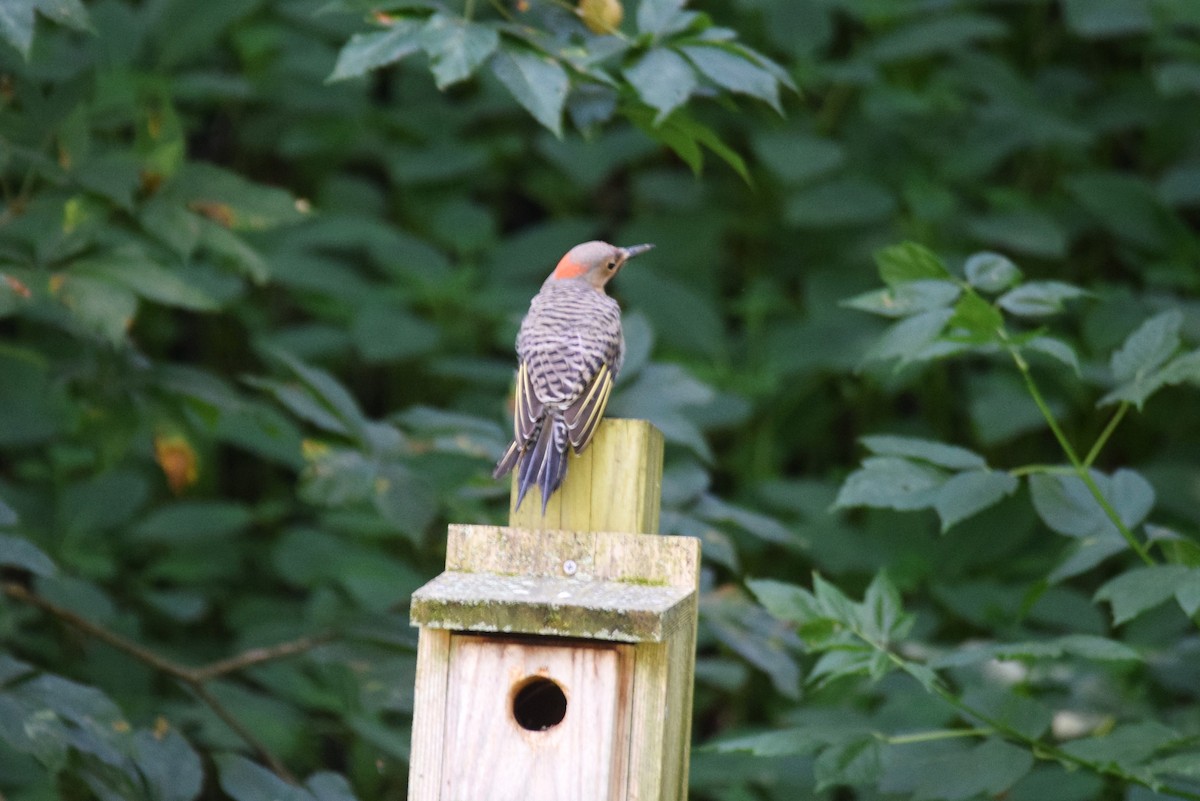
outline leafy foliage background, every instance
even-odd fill
[[[444,523],[502,521],[508,488],[487,475],[504,442],[512,340],[528,299],[563,250],[588,237],[659,245],[619,277],[630,353],[612,413],[651,418],[668,436],[664,531],[702,537],[706,556],[691,793],[701,799],[1200,799],[1197,529],[1200,525],[1200,305],[1200,7],[1189,0],[961,0],[952,3],[801,0],[633,3],[616,29],[612,3],[505,3],[219,0],[8,0],[0,19],[0,570],[0,790],[7,799],[403,798],[416,638],[407,625],[407,595],[440,568]]]

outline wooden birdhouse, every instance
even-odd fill
[[[566,483],[551,501],[545,519],[535,490],[507,527],[452,525],[449,530],[445,571],[412,595],[411,618],[420,627],[409,792],[410,801],[679,801],[686,800],[700,547],[693,538],[656,536],[661,478],[662,434],[644,421],[612,420],[603,422],[591,447],[571,463]]]

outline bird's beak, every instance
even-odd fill
[[[621,250],[626,260],[652,249],[655,245],[651,244],[640,244],[638,245],[621,248]]]

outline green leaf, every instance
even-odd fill
[[[435,348],[440,340],[440,330],[427,321],[389,303],[364,303],[358,309],[351,324],[350,334],[355,346],[369,364],[415,359],[428,354]]]
[[[898,359],[902,365],[920,358],[923,350],[940,336],[954,315],[953,309],[937,309],[913,315],[890,326],[868,352],[865,357],[866,361]]]
[[[1003,38],[1008,32],[1008,27],[998,19],[978,14],[958,13],[932,16],[916,16],[913,22],[879,36],[869,50],[868,57],[875,62],[888,63],[925,57],[937,53],[969,47],[972,43]]]
[[[971,471],[957,474],[945,482],[938,491],[934,507],[939,516],[943,533],[959,522],[997,503],[1014,492],[1020,484],[1015,477],[1005,472],[995,471]]]
[[[881,570],[875,575],[864,594],[860,618],[862,631],[868,638],[877,643],[889,643],[903,638],[911,627],[912,617],[904,612],[899,591],[891,581],[885,571]]]
[[[814,572],[813,577],[814,596],[826,616],[850,628],[858,628],[860,624],[860,613],[856,604],[838,587],[825,579],[818,573]]]
[[[728,739],[706,744],[702,748],[724,753],[747,751],[759,757],[794,756],[811,755],[829,742],[829,736],[811,727],[802,727],[761,733]]]
[[[673,123],[673,117],[669,118],[661,125],[654,125],[656,116],[652,110],[635,107],[627,111],[630,120],[649,135],[668,147],[698,176],[703,169],[703,152],[692,131],[680,125]]]
[[[350,436],[351,431],[346,422],[320,402],[307,388],[295,384],[275,381],[257,377],[247,377],[243,380],[250,385],[269,393],[279,403],[295,416],[325,431],[343,436]]]
[[[953,282],[944,280],[917,280],[864,293],[843,301],[839,305],[893,318],[907,317],[921,312],[946,308],[956,300],[961,292],[961,288]]]
[[[25,59],[29,59],[35,27],[35,10],[50,20],[80,30],[90,30],[91,24],[87,12],[80,0],[5,0],[0,6],[0,36],[18,50]]]
[[[640,33],[645,34],[661,35],[675,32],[687,26],[689,15],[682,10],[686,0],[639,0],[637,15],[637,26]]]
[[[1072,656],[1095,661],[1143,661],[1141,654],[1136,650],[1120,642],[1094,635],[1074,634],[1044,640],[984,645],[969,645],[958,648],[931,661],[930,666],[936,669],[959,667],[995,660],[1032,660],[1059,659]]]
[[[969,283],[982,292],[997,293],[1009,288],[1021,280],[1022,274],[1019,268],[1004,256],[990,252],[981,252],[970,256],[964,266],[964,272]]]
[[[724,143],[712,129],[688,117],[685,124],[693,137],[716,155],[729,166],[748,184],[752,184],[751,177],[744,161],[740,155],[730,147]],[[682,114],[676,113],[672,118],[680,118]]]
[[[201,543],[241,533],[250,526],[254,518],[245,506],[233,502],[211,501],[174,502],[154,510],[134,527],[132,534],[136,539],[146,542],[175,543],[195,542]]]
[[[813,186],[806,186],[795,191],[787,201],[784,212],[786,220],[793,225],[809,228],[823,229],[829,226],[846,226],[861,225],[883,220],[893,213],[896,203],[895,198],[884,186],[873,180],[854,176],[836,178]]]
[[[881,279],[890,286],[894,287],[908,282],[926,279],[949,279],[951,275],[945,265],[936,254],[924,246],[912,241],[879,249],[874,255]]]
[[[512,48],[504,47],[492,57],[491,68],[496,76],[509,90],[522,106],[532,114],[537,121],[556,135],[562,137],[562,113],[569,86],[569,80],[566,72],[558,62],[551,58]]]
[[[815,597],[807,590],[796,585],[768,579],[747,579],[746,584],[756,598],[773,617],[802,626],[822,617],[823,613]]]
[[[1050,572],[1046,579],[1052,585],[1090,570],[1112,556],[1126,550],[1128,546],[1124,540],[1105,535],[1084,537],[1069,552],[1066,558]]]
[[[392,463],[380,467],[373,483],[375,505],[381,516],[418,542],[438,512],[437,494],[434,487],[425,479],[403,465]]]
[[[56,567],[53,561],[41,550],[31,542],[20,537],[0,534],[0,565],[27,570],[37,575],[44,576],[53,575],[56,571]]]
[[[270,349],[269,355],[281,362],[298,376],[324,410],[331,412],[341,426],[348,432],[365,438],[366,419],[354,398],[344,386],[328,372],[308,365],[285,351],[278,349]]]
[[[986,468],[986,463],[982,457],[971,451],[961,447],[919,438],[891,435],[871,435],[860,438],[860,442],[873,453],[882,456],[893,456],[908,457],[950,469],[961,470]]]
[[[783,183],[791,185],[801,184],[832,173],[846,161],[846,150],[843,145],[829,139],[821,138],[790,130],[778,131],[753,131],[752,145],[761,162]]]
[[[1062,745],[1062,750],[1078,758],[1106,766],[1110,765],[1129,769],[1134,768],[1158,751],[1180,741],[1179,733],[1155,720],[1120,725],[1105,735],[1075,740]]]
[[[211,220],[201,220],[199,244],[257,284],[265,284],[271,277],[270,266],[261,254],[236,233]]]
[[[215,757],[221,789],[236,801],[316,801],[313,795],[303,788],[289,784],[269,770],[237,754],[220,754]]]
[[[765,541],[783,544],[797,544],[797,537],[792,531],[775,519],[767,515],[729,503],[706,493],[701,497],[692,510],[693,514],[705,521],[718,524],[735,526]]]
[[[1003,316],[997,309],[978,294],[973,292],[965,292],[954,307],[954,315],[950,322],[950,326],[956,329],[955,338],[964,338],[972,342],[981,343],[1000,341],[1000,332],[1003,328]]]
[[[0,685],[6,685],[17,679],[28,676],[34,672],[34,668],[27,663],[12,657],[6,654],[0,654]]]
[[[1166,97],[1172,97],[1185,96],[1189,94],[1200,95],[1200,65],[1179,61],[1174,61],[1158,66],[1154,72],[1155,85],[1159,93]]]
[[[182,259],[186,261],[191,258],[200,241],[202,224],[201,217],[188,209],[180,203],[167,200],[160,196],[155,196],[142,204],[139,214],[139,220],[144,229],[169,247]]]
[[[1150,6],[1140,0],[1063,0],[1063,8],[1068,26],[1076,33],[1087,38],[1102,38],[1147,32],[1154,24]]]
[[[700,72],[719,86],[734,92],[748,95],[765,101],[781,115],[782,111],[779,100],[779,83],[772,73],[741,52],[718,45],[705,46],[690,45],[679,48]]]
[[[1019,209],[999,212],[969,219],[966,224],[972,234],[989,244],[1025,254],[1045,258],[1060,259],[1065,256],[1069,241],[1061,223],[1056,217],[1031,209]]]
[[[97,335],[112,344],[118,344],[124,341],[136,315],[138,302],[135,294],[127,288],[110,280],[82,275],[66,274],[58,290],[58,298],[65,305],[82,328]]]
[[[93,276],[123,286],[145,299],[165,305],[198,311],[216,311],[220,305],[203,290],[187,282],[178,272],[151,261],[140,253],[116,254],[77,262],[71,268],[71,276]]]
[[[1181,311],[1174,309],[1159,314],[1147,320],[1127,337],[1123,344],[1111,357],[1110,365],[1115,379],[1120,382],[1136,382],[1161,365],[1179,348],[1180,342],[1179,332],[1183,321]]]
[[[872,735],[833,746],[822,752],[813,765],[816,790],[819,793],[827,788],[842,785],[852,786],[865,785],[872,785],[878,781],[883,772],[883,743]]]
[[[1135,649],[1120,642],[1098,636],[1082,634],[1070,634],[1050,640],[1051,644],[1061,648],[1064,654],[1069,654],[1096,661],[1143,661],[1142,655]]]
[[[1133,381],[1121,385],[1108,393],[1097,402],[1097,407],[1125,401],[1135,403],[1139,409],[1150,396],[1164,386],[1188,383],[1200,385],[1200,349],[1177,356],[1161,368],[1153,372],[1148,376],[1139,376]]]
[[[1172,224],[1164,204],[1158,198],[1148,181],[1140,176],[1108,171],[1094,171],[1067,177],[1063,183],[1080,204],[1091,213],[1106,230],[1119,240],[1142,249],[1158,252],[1168,250],[1174,237]]]
[[[146,786],[149,801],[191,801],[199,795],[202,788],[204,775],[200,758],[194,749],[178,732],[173,729],[161,734],[142,729],[132,736],[132,758]]]
[[[1154,565],[1135,568],[1125,572],[1101,586],[1094,596],[1096,601],[1107,601],[1111,604],[1115,626],[1130,620],[1173,597],[1186,581],[1188,585],[1196,579],[1195,569],[1179,565]]]
[[[927,770],[919,784],[915,797],[943,801],[963,801],[983,796],[990,798],[1002,797],[1010,787],[1032,770],[1035,758],[1030,751],[996,738],[990,738],[964,754],[956,757],[952,765],[945,765],[943,769]]]
[[[1038,317],[1052,315],[1062,311],[1064,307],[1064,301],[1085,296],[1087,292],[1070,284],[1054,281],[1024,283],[1002,295],[997,302],[1005,310],[1015,315],[1026,317]]]
[[[163,190],[167,197],[178,199],[219,227],[234,230],[265,230],[298,222],[306,217],[306,213],[289,192],[255,183],[236,173],[207,163],[187,162]]]
[[[1194,779],[1200,778],[1200,752],[1193,751],[1185,753],[1175,754],[1152,762],[1144,766],[1145,771],[1156,776],[1173,776]]]
[[[1183,321],[1182,314],[1177,310],[1169,310],[1147,320],[1129,335],[1121,346],[1112,355],[1110,365],[1114,378],[1120,385],[1098,403],[1102,406],[1119,400],[1133,402],[1139,410],[1150,396],[1165,384],[1162,367],[1180,347],[1181,342],[1179,334]]]
[[[1076,476],[1036,474],[1028,477],[1034,507],[1045,524],[1058,533],[1074,537],[1095,537],[1120,538],[1120,533],[1082,480]],[[1141,523],[1155,504],[1154,488],[1139,474],[1131,470],[1121,469],[1109,477],[1093,470],[1091,476],[1101,492],[1127,527],[1132,528]]]
[[[15,526],[19,521],[19,514],[0,497],[0,528],[5,528]]]
[[[340,50],[335,67],[327,82],[333,82],[359,76],[377,68],[398,62],[421,49],[421,24],[416,20],[409,18],[400,18],[392,21],[387,30],[355,35]]]
[[[1066,343],[1058,339],[1046,336],[1039,336],[1024,343],[1021,347],[1030,350],[1049,356],[1071,368],[1077,376],[1081,373],[1077,355],[1074,349]]]
[[[736,593],[713,594],[702,602],[707,626],[716,638],[750,664],[760,669],[769,676],[776,690],[785,697],[795,700],[799,698],[800,669],[791,651],[800,648],[801,642],[797,636],[780,625],[779,621],[744,595]]]
[[[312,774],[304,784],[317,801],[358,801],[346,777],[336,773],[326,771]]]
[[[0,36],[20,52],[24,58],[28,59],[32,44],[35,22],[35,10],[39,4],[37,0],[11,0],[0,5]]]
[[[888,457],[866,458],[861,468],[850,474],[842,484],[834,504],[836,508],[873,507],[908,511],[932,507],[936,504],[938,490],[947,480],[941,471],[902,458]]]
[[[691,96],[697,85],[695,72],[685,59],[672,49],[658,47],[647,51],[636,63],[622,71],[644,102],[657,111],[654,121],[656,127]]]
[[[1191,572],[1176,587],[1176,599],[1185,614],[1192,618],[1200,609],[1200,569],[1192,568]]]
[[[1171,385],[1185,383],[1200,384],[1200,348],[1180,355],[1173,359],[1163,367],[1159,374],[1160,380],[1165,384]]]
[[[991,720],[1013,729],[1032,739],[1040,738],[1050,729],[1052,718],[1052,710],[1036,699],[1026,697],[1009,690],[996,687],[975,687],[968,690],[963,697],[963,705]]]
[[[431,67],[438,89],[443,90],[470,77],[496,50],[499,45],[499,36],[495,28],[488,25],[468,21],[458,17],[439,12],[431,16],[422,29],[420,36],[420,44],[431,60]]]

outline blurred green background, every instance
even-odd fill
[[[1200,342],[1200,3],[1172,0],[632,0],[616,35],[587,31],[571,4],[338,0],[0,0],[0,558],[6,589],[0,612],[0,791],[6,799],[405,798],[415,638],[407,623],[407,595],[440,570],[447,522],[503,522],[509,489],[489,472],[506,441],[515,331],[530,298],[563,252],[584,239],[656,243],[612,285],[625,310],[629,356],[609,413],[651,419],[667,436],[663,532],[701,537],[705,562],[691,785],[695,799],[1146,799],[1164,775],[1199,799],[1200,651],[1188,590],[1138,585],[1138,618],[1117,628],[1092,593],[1138,561],[1118,544],[1075,573],[1052,573],[1083,546],[1024,485],[943,533],[927,502],[833,502],[865,452],[860,437],[887,433],[960,445],[1004,471],[1066,459],[1018,372],[1003,357],[878,350],[886,323],[842,302],[879,286],[873,253],[907,239],[931,249],[958,275],[970,253],[995,250],[1032,278],[1085,289],[1045,325],[1078,362],[1030,359],[1048,407],[1083,453],[1109,423],[1110,356],[1148,316],[1174,309],[1173,349]],[[814,679],[810,637],[770,615],[743,586],[749,576],[809,586],[814,569],[856,599],[882,568],[916,622],[894,647],[908,660],[942,659],[954,696],[1045,742],[1114,732],[1080,758],[1123,771],[1075,770],[1016,736],[972,740],[981,723],[900,673]],[[1124,418],[1094,465],[1106,473],[1136,465],[1138,479],[1108,484],[1127,525],[1162,542],[1154,557],[1193,582],[1200,511],[1200,427],[1196,389],[1180,379]],[[1089,634],[1131,652],[1060,646],[1005,662],[970,659],[977,644],[1051,639]],[[766,731],[790,735],[737,745],[733,738]],[[249,648],[294,645],[258,662]]]

